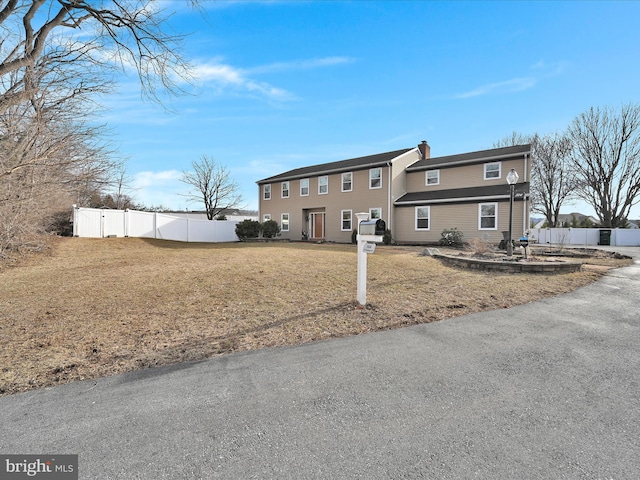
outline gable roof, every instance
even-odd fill
[[[485,200],[492,201],[510,198],[510,192],[509,185],[506,184],[502,185],[495,185],[453,189],[413,192],[407,193],[399,198],[393,204],[397,206],[410,205],[425,205],[443,203],[455,203],[476,202]],[[519,183],[515,185],[515,191],[514,200],[522,200],[529,194],[529,183]]]
[[[277,181],[281,181],[342,172],[357,169],[362,169],[383,166],[394,159],[412,150],[418,150],[414,147],[361,157],[299,168],[257,181],[258,185]]]
[[[427,170],[435,167],[439,168],[451,166],[457,166],[465,164],[482,163],[490,161],[494,161],[505,160],[511,158],[518,158],[525,154],[531,154],[531,144],[526,144],[479,151],[440,157],[429,158],[418,161],[406,168],[408,172],[412,171]]]

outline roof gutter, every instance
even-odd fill
[[[471,197],[463,197],[440,199],[427,200],[397,201],[393,204],[399,206],[404,205],[415,205],[438,204],[452,203],[484,201],[510,199],[510,195],[491,195],[493,196]],[[526,199],[526,194],[516,193],[513,199]]]

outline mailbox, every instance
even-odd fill
[[[524,236],[519,238],[520,246],[525,247],[527,247],[529,243],[529,238]]]
[[[360,222],[359,227],[359,235],[369,235],[384,236],[386,229],[386,223],[381,219],[373,219]]]

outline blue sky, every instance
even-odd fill
[[[185,57],[193,64],[196,80],[190,94],[171,100],[171,112],[141,99],[139,87],[132,81],[123,81],[118,92],[104,103],[111,109],[103,116],[134,180],[131,195],[146,206],[159,205],[176,209],[202,209],[201,205],[185,201],[188,186],[179,181],[182,172],[205,154],[227,167],[240,188],[247,208],[258,209],[257,180],[294,168],[416,146],[421,140],[428,140],[433,157],[486,149],[512,132],[545,134],[564,130],[574,117],[593,106],[613,106],[640,101],[640,2],[552,1],[519,2],[411,1],[204,1],[202,13],[183,8],[184,1],[161,1],[165,10],[176,11],[169,24],[178,32],[190,34],[185,45]],[[589,206],[567,205],[561,211],[594,213]],[[631,218],[640,218],[640,207],[635,206]]]

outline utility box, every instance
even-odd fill
[[[611,243],[611,230],[607,229],[604,229],[599,231],[599,240],[598,245],[609,246]]]
[[[369,235],[384,236],[386,229],[386,224],[384,220],[380,219],[373,219],[360,222],[358,234],[363,235]]]

